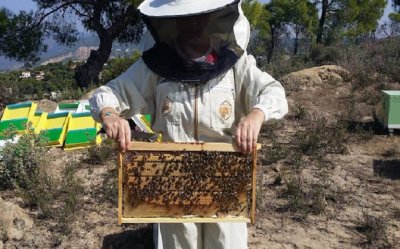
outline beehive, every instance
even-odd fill
[[[255,207],[256,167],[257,149],[250,155],[241,154],[234,145],[223,143],[204,143],[190,144],[133,142],[131,149],[119,155],[119,186],[118,217],[119,223],[166,223],[197,222],[201,223],[216,222],[254,222],[255,216]]]
[[[388,90],[384,90],[386,91],[382,91],[381,97],[382,99],[383,119],[383,123],[385,127],[385,128],[389,129],[390,132],[393,132],[393,129],[400,129],[400,91]]]

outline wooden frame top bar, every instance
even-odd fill
[[[236,144],[218,143],[163,143],[153,142],[155,143],[145,142],[132,142],[128,150],[133,151],[210,151],[233,152],[240,152]],[[261,150],[261,144],[257,144],[256,150]]]

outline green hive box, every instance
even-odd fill
[[[382,91],[383,123],[385,127],[385,128],[389,129],[389,132],[393,132],[394,129],[400,129],[400,91],[388,90],[387,90]]]

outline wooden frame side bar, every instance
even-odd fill
[[[251,224],[254,224],[255,222],[256,203],[256,190],[257,184],[256,186],[257,174],[257,150],[255,147],[253,150],[253,158],[252,177],[252,185],[251,187],[252,191],[251,195],[252,195],[251,205],[250,216]]]
[[[120,225],[122,224],[123,214],[123,160],[122,158],[123,156],[121,152],[119,152],[118,159],[118,224]]]

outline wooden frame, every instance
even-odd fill
[[[262,147],[258,144],[252,154],[248,156],[241,154],[235,145],[224,143],[164,143],[132,142],[131,146],[126,153],[119,152],[118,165],[118,223],[178,223],[189,222],[204,223],[227,222],[255,222],[256,200],[256,191],[257,151]],[[172,172],[165,176],[164,173],[158,173],[163,164],[167,165],[169,164],[159,161],[162,156],[162,161],[169,160],[163,158],[170,158],[179,167],[184,169],[185,159],[182,155],[191,153],[215,153],[218,155],[231,155],[236,159],[231,159],[232,162],[238,158],[239,162],[244,162],[242,158],[252,158],[245,161],[251,163],[247,167],[248,178],[240,180],[248,182],[247,186],[243,192],[232,194],[229,196],[237,196],[237,205],[235,211],[227,210],[222,213],[217,207],[216,201],[214,201],[213,192],[206,194],[200,190],[195,204],[188,200],[183,201],[180,195],[174,198],[179,199],[179,205],[170,198],[165,206],[165,201],[156,198],[146,201],[131,201],[138,198],[132,198],[132,189],[136,189],[141,187],[131,187],[132,185],[139,186],[145,185],[153,179],[169,179],[174,177],[182,179],[186,176],[181,170]],[[231,176],[229,170],[235,169],[236,175],[243,171],[243,164],[237,163],[223,174],[217,173],[222,180],[227,179]],[[165,181],[163,186],[157,186],[164,192],[169,191],[170,184],[166,188]],[[216,176],[213,171],[210,179],[221,184],[222,181],[215,180]],[[193,199],[196,192],[192,187],[189,199]],[[176,183],[172,183],[172,188],[175,192],[179,192],[177,188]],[[190,203],[191,214],[186,213],[185,209]],[[142,170],[139,176],[131,174],[138,171],[138,166]],[[219,165],[224,165],[226,158],[222,158]],[[220,190],[220,195],[224,195],[226,190]],[[199,154],[198,158],[202,158],[204,154]],[[180,188],[185,188],[179,183]],[[206,183],[207,188],[211,183]],[[201,186],[194,186],[201,189]],[[206,167],[214,167],[214,165]],[[217,204],[221,206],[224,204]]]

